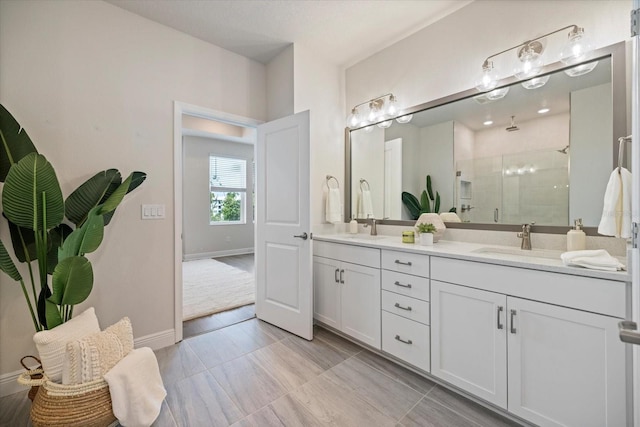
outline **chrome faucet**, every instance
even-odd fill
[[[366,223],[365,223],[363,227],[365,228],[369,227],[369,224],[371,226],[370,235],[375,236],[377,235],[377,220],[370,214],[368,214],[367,217],[368,220],[370,220],[370,224]],[[371,215],[371,219],[370,217]]]
[[[533,223],[529,224],[523,224],[522,227],[522,232],[518,233],[517,237],[522,239],[521,245],[521,249],[524,250],[530,250],[532,249],[531,244],[531,226],[536,223],[531,222]]]

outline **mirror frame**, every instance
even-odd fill
[[[618,156],[618,138],[629,135],[627,112],[627,105],[626,42],[622,41],[612,45],[592,51],[582,63],[611,57],[612,105],[613,126],[612,139],[612,164],[616,165]],[[352,217],[351,198],[352,177],[351,172],[351,147],[350,132],[363,128],[364,126],[355,129],[345,128],[345,188],[344,193],[345,221]],[[408,108],[403,111],[402,115],[413,114],[431,109],[475,96],[481,93],[477,89],[473,88]],[[520,231],[522,224],[463,223],[446,222],[447,228],[504,231]],[[552,234],[565,234],[572,228],[568,226],[554,226],[536,225],[532,227],[532,232]],[[567,66],[559,61],[545,66],[542,71],[537,77],[543,76],[574,67],[577,65]],[[384,225],[414,226],[416,221],[380,219],[376,223]],[[494,90],[515,84],[521,81],[514,76],[511,76],[500,80]],[[588,236],[600,236],[597,232],[597,227],[584,227],[583,229]],[[361,224],[367,221],[363,219],[357,219]]]

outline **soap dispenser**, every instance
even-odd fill
[[[353,217],[349,224],[349,232],[352,234],[357,234],[358,232],[358,223],[355,218],[356,217]]]
[[[573,251],[584,250],[586,247],[586,235],[582,228],[583,224],[581,218],[574,220],[575,226],[567,234],[567,251]]]

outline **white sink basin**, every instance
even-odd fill
[[[367,240],[372,240],[370,241],[384,239],[389,236],[382,236],[374,235],[374,236],[367,234],[352,234],[345,236],[350,239]]]
[[[505,248],[487,247],[483,247],[472,251],[472,252],[482,254],[503,256],[507,255],[530,258],[534,258],[551,259],[560,260],[561,251],[545,250],[524,250],[517,248]]]

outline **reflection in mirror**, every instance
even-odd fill
[[[533,222],[539,225],[567,226],[576,218],[582,218],[586,226],[597,226],[601,214],[604,191],[613,166],[612,145],[613,138],[612,61],[609,55],[580,66],[582,71],[591,67],[592,71],[575,77],[562,70],[525,82],[519,82],[489,93],[471,96],[415,113],[410,123],[401,124],[394,121],[392,126],[385,129],[374,126],[350,131],[351,185],[350,215],[357,218],[371,217],[396,220],[411,220],[416,219],[403,203],[402,192],[412,193],[420,202],[422,193],[426,188],[426,176],[431,176],[433,193],[440,196],[440,213],[454,208],[463,222],[483,224],[519,224]]]

